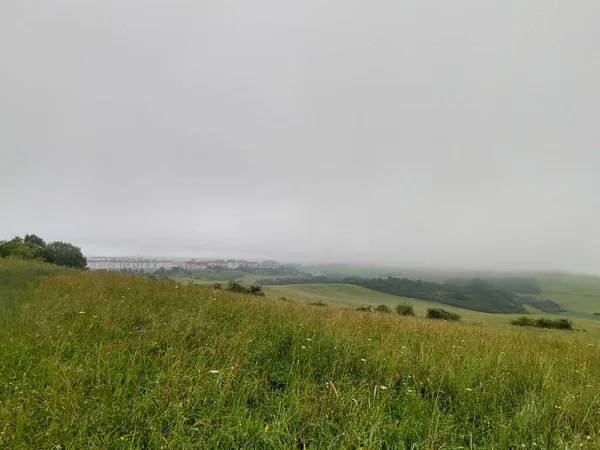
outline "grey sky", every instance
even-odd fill
[[[434,267],[563,269],[600,273],[600,1],[567,0],[359,1],[125,1],[7,0],[0,7],[0,239],[30,232],[79,244],[86,254],[128,254],[273,258],[280,260],[382,262]]]

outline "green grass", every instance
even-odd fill
[[[304,302],[313,302],[321,300],[331,306],[354,308],[360,306],[368,305],[375,306],[383,303],[393,309],[401,302],[407,302],[413,304],[416,315],[424,318],[428,308],[441,308],[458,314],[466,321],[477,324],[496,325],[509,325],[511,320],[521,316],[521,314],[493,314],[464,309],[434,302],[397,296],[380,292],[354,285],[329,283],[327,284],[310,284],[275,286],[264,286],[263,289],[267,295],[278,298],[283,297]],[[600,337],[600,320],[594,320],[593,316],[583,318],[569,315],[577,327]],[[531,307],[525,307],[528,311],[538,316],[553,318],[564,317],[565,315],[550,314],[544,313]]]
[[[65,271],[38,279],[38,266],[0,260],[0,280],[10,280],[13,313],[0,318],[0,448],[5,449],[194,449],[231,448],[258,449],[516,449],[527,448],[552,449],[595,448],[600,435],[600,344],[587,333],[532,330],[436,321],[386,314],[361,313],[340,308],[310,307],[300,303],[233,294],[201,285],[179,285],[172,281],[111,274]]]
[[[536,277],[543,293],[537,297],[544,298],[548,298],[558,303],[570,311],[591,314],[595,312],[600,312],[600,277],[571,275],[557,275],[553,276],[544,276]]]

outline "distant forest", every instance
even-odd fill
[[[289,277],[259,280],[257,284],[264,285],[277,285],[327,283],[344,283],[357,285],[370,289],[394,295],[437,302],[462,308],[491,313],[528,313],[524,305],[528,305],[548,313],[557,313],[565,311],[560,305],[550,300],[540,299],[531,296],[542,292],[535,278],[511,277],[476,278],[461,278],[451,279],[442,283],[393,277],[381,278],[348,277],[342,278],[323,275],[313,275],[307,274],[300,277]]]

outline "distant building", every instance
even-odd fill
[[[259,268],[262,269],[273,269],[280,268],[281,266],[278,262],[271,260],[266,260],[259,264]]]
[[[206,261],[197,261],[194,259],[185,262],[184,265],[185,270],[193,271],[194,270],[206,270],[208,267],[208,262]]]
[[[87,259],[87,267],[92,270],[120,271],[124,269],[130,269],[137,272],[153,272],[163,267],[166,270],[171,270],[174,265],[173,261],[146,259],[133,259],[121,258],[99,257],[91,257]]]
[[[218,259],[210,261],[198,261],[193,259],[184,263],[185,270],[205,270],[213,268],[220,268],[234,270],[244,266],[253,269],[274,269],[282,266],[276,261],[269,260],[259,263],[255,261],[239,260],[230,260]]]

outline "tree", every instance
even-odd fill
[[[35,253],[31,248],[24,244],[22,239],[20,237],[16,237],[9,241],[0,241],[0,257],[9,257],[21,259],[32,259],[36,257]]]
[[[44,249],[46,248],[46,244],[44,240],[38,236],[34,234],[26,234],[22,242],[33,251],[35,257],[42,257]]]
[[[63,266],[78,268],[85,268],[87,263],[86,259],[83,255],[80,248],[69,243],[56,241],[49,244],[43,249],[43,257],[47,262]]]

